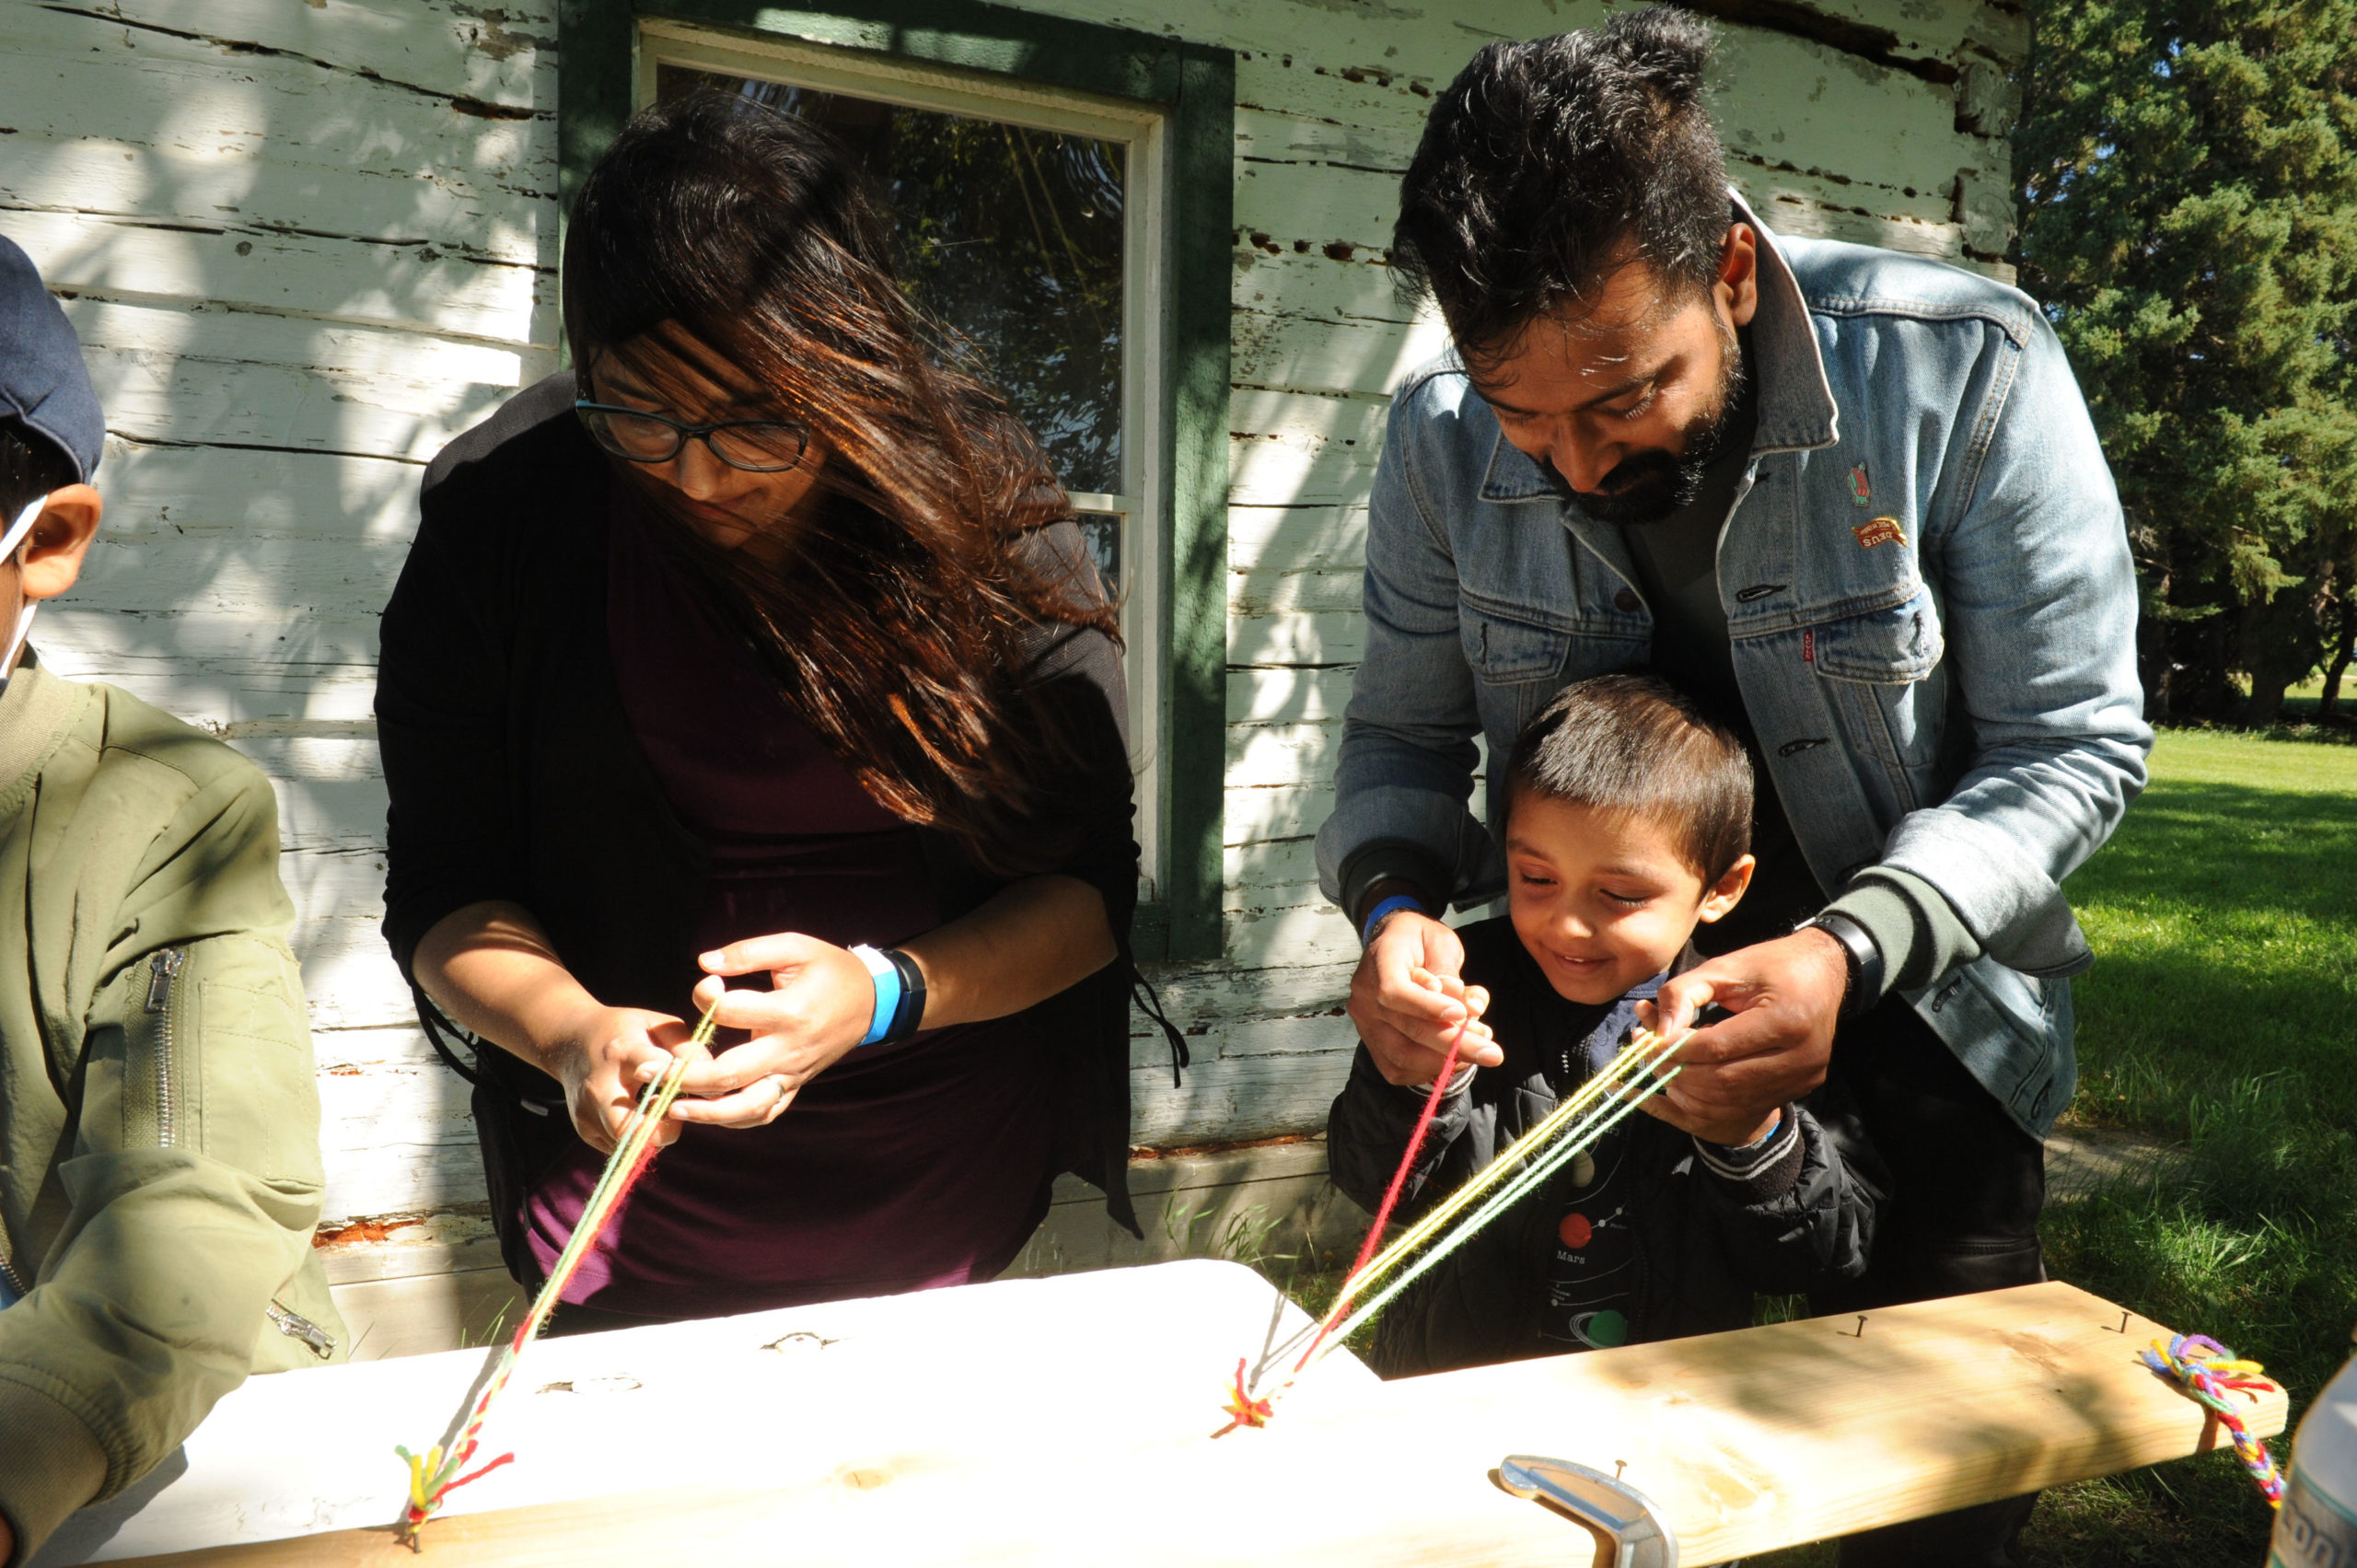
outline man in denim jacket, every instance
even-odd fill
[[[1366,940],[1350,1013],[1391,1082],[1429,1083],[1460,1009],[1414,973],[1456,974],[1463,950],[1438,915],[1499,897],[1506,868],[1468,807],[1483,737],[1492,799],[1517,729],[1566,682],[1648,662],[1741,724],[1762,767],[1753,898],[1717,932],[1713,957],[1661,993],[1673,1028],[1713,1003],[1734,1016],[1696,1034],[1665,1112],[1673,1121],[1795,1098],[1832,1075],[1889,1168],[1894,1191],[1870,1273],[1833,1311],[2038,1280],[2043,1138],[2074,1088],[2069,977],[2092,961],[2060,883],[2105,841],[2144,781],[2149,739],[2132,653],[2138,602],[2119,509],[2087,412],[2053,332],[2029,298],[1972,273],[1875,249],[1774,236],[1726,186],[1721,147],[1699,100],[1711,35],[1690,14],[1659,8],[1620,14],[1596,31],[1485,48],[1438,101],[1404,184],[1393,261],[1436,296],[1455,347],[1398,389],[1368,520],[1365,652],[1345,722],[1335,811],[1318,836],[1321,884]],[[1843,1562],[2003,1562],[2028,1501],[1851,1541]]]

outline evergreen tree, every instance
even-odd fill
[[[2224,716],[2236,713],[2231,672],[2250,677],[2246,722],[2271,722],[2286,688],[2336,653],[2357,575],[2357,0],[2033,0],[2035,36],[2014,152],[2026,203],[2018,255],[2022,285],[2049,308],[2082,381],[2129,513],[2145,588],[2144,674],[2155,714]]]

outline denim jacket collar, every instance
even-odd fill
[[[1729,191],[1734,220],[1748,224],[1758,236],[1759,301],[1750,330],[1754,369],[1759,378],[1759,412],[1752,448],[1754,458],[1772,452],[1820,449],[1837,444],[1839,412],[1829,382],[1807,304],[1797,281],[1770,231],[1737,192]],[[1505,440],[1500,430],[1480,488],[1481,499],[1497,503],[1562,498],[1537,462]]]

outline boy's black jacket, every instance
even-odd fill
[[[1800,1294],[1862,1273],[1868,1259],[1879,1191],[1807,1109],[1787,1106],[1802,1138],[1796,1174],[1789,1159],[1748,1184],[1709,1171],[1691,1136],[1642,1112],[1629,1116],[1608,1136],[1629,1140],[1623,1157],[1636,1257],[1630,1342],[1656,1341],[1748,1326],[1754,1293]],[[1562,1079],[1562,1047],[1573,1046],[1573,1073],[1587,1073],[1579,1046],[1614,1007],[1581,1005],[1558,995],[1503,916],[1463,928],[1465,981],[1490,989],[1488,1017],[1506,1062],[1475,1073],[1469,1089],[1444,1099],[1394,1217],[1408,1221],[1462,1183],[1546,1114],[1575,1082]],[[1395,1300],[1377,1321],[1373,1365],[1386,1377],[1572,1352],[1577,1345],[1540,1335],[1549,1260],[1573,1180],[1567,1169],[1522,1201]],[[1331,1178],[1341,1191],[1372,1213],[1398,1167],[1424,1094],[1385,1082],[1363,1045],[1329,1115]]]

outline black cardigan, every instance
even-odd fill
[[[424,475],[419,532],[383,618],[376,713],[389,797],[385,935],[405,977],[422,936],[445,916],[477,900],[511,900],[534,911],[571,973],[605,1004],[677,1012],[700,975],[687,956],[709,868],[702,842],[675,817],[621,708],[606,634],[609,461],[572,414],[573,377],[560,373],[523,391],[443,451]],[[1118,649],[1094,629],[1042,627],[1032,662],[1037,700],[1073,704],[1091,740],[1092,798],[1102,802],[1067,873],[1099,889],[1121,958],[1026,1015],[1062,1051],[1059,1163],[1103,1188],[1112,1217],[1137,1231],[1126,1185],[1130,1113],[1127,990],[1136,978],[1128,943],[1137,886],[1124,692]],[[419,993],[421,1019],[444,1056],[470,1078],[494,1219],[510,1272],[528,1281],[535,1272],[517,1222],[524,1198],[575,1135],[556,1082],[502,1050],[484,1046],[469,1070],[442,1042],[447,1025]],[[945,834],[920,830],[945,921],[972,909],[1004,885],[977,870]],[[1086,548],[1068,522],[1032,535],[1021,545],[1071,559]]]

